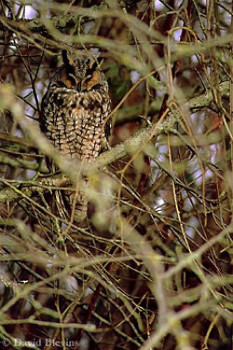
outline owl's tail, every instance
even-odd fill
[[[55,192],[55,196],[56,208],[59,216],[69,222],[80,223],[84,221],[86,219],[87,215],[87,209],[88,203],[86,198],[84,194],[65,190],[64,191],[60,190],[61,191],[57,190]]]

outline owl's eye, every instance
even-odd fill
[[[97,70],[95,70],[91,72],[91,75],[89,71],[89,73],[86,77],[84,83],[86,89],[89,90],[95,87],[99,87],[100,83],[100,72]]]
[[[89,66],[86,71],[86,78],[90,78],[92,77],[94,73],[97,69],[98,68],[96,62],[93,64],[89,65]]]
[[[78,80],[73,73],[69,72],[71,73],[68,73],[68,78],[75,84],[73,85],[77,85],[78,81]]]
[[[68,67],[64,67],[62,71],[60,77],[60,83],[64,86],[69,88],[73,88],[73,87],[77,86],[78,82],[74,74],[71,69],[71,71],[66,68]]]
[[[87,90],[89,90],[97,86],[99,86],[100,80],[100,74],[98,62],[95,60],[89,60],[91,59],[87,60],[88,66],[85,77],[84,82],[84,88]]]
[[[78,84],[77,78],[75,73],[75,69],[74,62],[73,58],[70,53],[66,51],[62,51],[62,56],[64,64],[62,71],[61,78],[61,82],[65,87],[72,88],[76,87]]]

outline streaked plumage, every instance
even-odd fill
[[[84,162],[97,157],[102,150],[107,148],[110,131],[110,122],[108,119],[111,109],[111,104],[108,91],[108,84],[104,74],[99,68],[96,60],[84,59],[74,59],[63,52],[63,58],[64,64],[59,68],[49,84],[48,90],[42,101],[40,125],[41,129],[56,148],[60,151],[62,155],[72,158],[76,158]],[[48,163],[50,170],[54,170],[53,164],[50,160]]]

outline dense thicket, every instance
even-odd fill
[[[233,71],[232,66],[233,32],[232,6],[230,1],[161,1],[113,1],[71,0],[64,1],[0,0],[0,173],[0,240],[1,244],[0,267],[0,347],[17,348],[98,350],[113,349],[203,350],[230,349],[232,344],[232,231],[233,179],[232,175],[233,131],[232,117],[233,103]],[[75,55],[98,56],[103,59],[102,67],[107,77],[111,93],[113,125],[110,150],[102,154],[93,162],[80,170],[80,164],[62,159],[39,131],[38,123],[41,101],[50,79],[61,62],[61,50],[69,50]],[[65,221],[54,209],[54,190],[65,190],[68,185],[75,193],[82,185],[89,199],[88,219],[85,225],[79,225],[71,219]],[[46,167],[45,156],[52,158],[61,171],[52,176]],[[80,172],[90,181],[83,183],[80,179]]]

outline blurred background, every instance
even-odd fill
[[[233,35],[232,1],[190,1],[126,0],[100,1],[0,0],[0,241],[1,245],[0,266],[0,342],[2,347],[13,348],[103,350],[136,349],[147,350],[232,349],[232,219],[232,145],[233,75],[232,63]],[[104,166],[90,170],[85,191],[88,197],[88,219],[85,226],[61,218],[53,209],[55,198],[54,189],[64,190],[68,184],[50,176],[45,160],[46,146],[37,131],[42,97],[46,92],[50,80],[62,62],[60,50],[69,50],[76,56],[103,57],[102,69],[108,80],[112,105],[112,127],[110,160],[101,155]],[[64,174],[73,181],[75,166]],[[121,154],[116,150],[123,141],[125,146]]]

